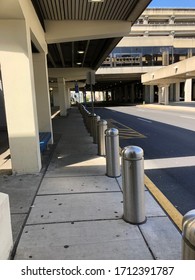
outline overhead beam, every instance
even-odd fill
[[[177,82],[176,81],[189,79],[195,77],[195,57],[191,57],[191,58],[186,59],[177,63],[172,64],[168,66],[163,67],[155,71],[152,71],[142,75],[141,79],[142,83],[146,85],[157,84],[163,84],[168,82],[173,83]]]
[[[51,78],[55,78],[62,77],[67,81],[72,81],[77,80],[77,81],[86,79],[87,75],[87,71],[88,72],[92,69],[88,68],[49,68],[48,71],[48,76]]]
[[[45,37],[48,44],[64,42],[69,42],[85,40],[98,39],[108,38],[121,37],[128,35],[130,31],[131,27],[131,23],[124,21],[100,20],[84,21],[78,20],[58,21],[46,20],[45,23],[46,32]]]
[[[57,48],[60,56],[61,62],[63,67],[65,67],[64,57],[63,57],[62,49],[61,49],[61,45],[60,44],[56,44],[57,45]],[[50,57],[51,58],[51,57]],[[50,60],[51,60],[51,59]],[[53,63],[52,63],[53,64]],[[55,67],[55,66],[54,67]]]
[[[35,44],[37,48],[40,52],[45,51],[43,52],[47,53],[47,45],[45,39],[45,34],[37,15],[32,3],[31,0],[15,0],[19,2],[22,12],[26,21],[30,28],[31,32],[33,35],[31,39],[33,39],[33,43]]]

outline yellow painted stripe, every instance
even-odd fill
[[[177,228],[181,231],[182,231],[182,224],[183,216],[174,206],[165,196],[151,180],[145,175],[144,183],[146,187],[150,192],[156,200],[164,210],[173,222]],[[136,134],[132,135],[123,132],[124,130],[120,134],[120,128],[119,130],[119,135],[120,137],[124,137],[124,139],[139,137],[142,138],[144,138],[147,137],[137,132],[137,136]],[[120,147],[120,156],[122,151],[122,150]],[[112,121],[114,120],[110,119],[110,123],[112,123]],[[132,128],[128,128],[129,130]]]
[[[142,134],[125,125],[122,124],[112,119],[107,119],[108,125],[110,127],[114,127],[118,129],[119,133],[119,137],[124,139],[137,138],[145,138],[147,137]],[[125,128],[118,127],[117,124],[118,124],[123,127]]]
[[[164,195],[150,179],[145,175],[144,181],[145,185],[150,192],[161,206],[174,223],[179,230],[182,231],[182,222],[183,216]]]

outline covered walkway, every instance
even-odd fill
[[[80,113],[77,108],[71,108],[69,116],[65,118],[58,116],[53,119],[54,135],[58,136],[58,141],[47,166],[43,170],[41,174],[33,175],[7,176],[1,177],[0,191],[8,192],[10,197],[15,248],[12,257],[16,259],[85,259],[93,260],[102,259],[141,259],[160,259],[175,260],[181,258],[181,236],[179,232],[162,209],[153,198],[147,189],[145,190],[147,223],[138,226],[126,223],[122,218],[123,214],[122,177],[115,179],[106,176],[105,158],[97,156],[97,146],[89,135],[85,127]]]

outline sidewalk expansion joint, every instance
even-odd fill
[[[87,175],[89,174],[81,175],[73,175],[75,174],[71,175],[64,175],[60,174],[60,176],[55,175],[51,176],[53,175],[48,175],[46,173],[44,178],[46,179],[57,178],[67,178],[71,177],[69,178],[75,177],[73,178],[78,177],[78,178],[91,177],[95,177],[93,176],[98,177],[104,177],[107,175],[105,174],[91,174]]]
[[[141,234],[148,249],[153,259],[156,260],[156,258],[154,254],[147,241],[144,235],[144,234],[141,229],[139,225],[138,224],[138,228],[140,232],[140,234]]]
[[[39,196],[41,197],[52,196],[65,195],[63,196],[70,195],[76,195],[80,194],[79,195],[91,194],[95,194],[110,193],[121,193],[121,190],[117,191],[111,191],[107,190],[109,191],[92,192],[77,192],[63,193],[59,193],[43,194],[37,194],[37,198]]]
[[[84,220],[77,220],[67,221],[51,222],[46,222],[36,223],[30,224],[26,224],[26,227],[29,226],[47,225],[58,224],[69,224],[89,222],[95,222],[108,221],[112,221],[123,220],[125,222],[122,218],[123,217],[118,217],[120,218],[116,218],[100,219]]]

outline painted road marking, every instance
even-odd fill
[[[149,159],[144,161],[144,165],[145,169],[146,170],[163,169],[179,167],[186,167],[195,166],[195,156],[186,156],[182,157],[165,158],[155,159]]]
[[[140,138],[145,138],[147,137],[142,134],[127,126],[116,121],[112,119],[107,119],[108,125],[109,128],[113,127],[118,129],[119,131],[119,138],[125,139]]]
[[[190,119],[195,119],[195,117],[188,116],[182,115],[180,115],[180,117]]]
[[[151,123],[153,122],[142,118],[136,118],[138,119],[145,122],[150,123]]]

